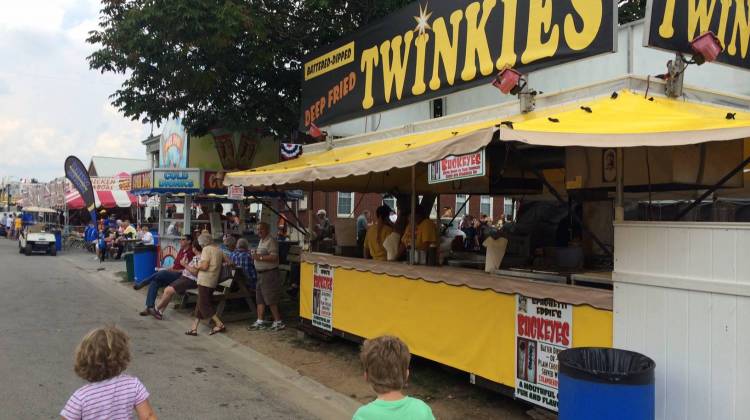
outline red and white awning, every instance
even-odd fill
[[[124,208],[128,208],[137,203],[137,198],[132,194],[126,191],[118,190],[97,190],[95,196],[96,208],[113,208],[117,207]],[[83,199],[78,191],[71,191],[66,194],[67,209],[73,209],[71,210],[82,209],[86,206]]]

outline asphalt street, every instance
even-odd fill
[[[124,270],[124,263],[110,263],[100,267],[89,254],[60,254],[56,257],[41,255],[25,256],[18,253],[15,242],[0,238],[0,402],[0,418],[27,419],[59,418],[59,412],[72,392],[85,383],[72,370],[73,351],[82,336],[92,328],[106,324],[114,324],[128,332],[131,338],[132,360],[128,372],[140,378],[151,394],[150,400],[160,419],[327,419],[350,418],[357,403],[221,335],[209,337],[205,325],[198,337],[184,336],[189,320],[171,310],[170,319],[161,322],[137,314],[143,303],[143,296],[117,283],[112,272]]]

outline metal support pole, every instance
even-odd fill
[[[308,195],[307,216],[308,214],[308,229],[309,233],[313,233],[313,220],[314,198],[314,183],[310,183],[310,189]],[[312,243],[311,238],[312,238],[311,234],[307,234],[305,238],[308,246],[308,251],[312,252]]]
[[[696,207],[704,200],[722,186],[734,176],[739,172],[743,170],[750,162],[750,157],[748,157],[740,164],[718,181],[718,182],[705,192],[677,215],[676,220],[679,221],[686,215]]]
[[[411,216],[410,214],[411,222],[411,248],[409,256],[409,265],[415,265],[416,249],[416,201],[417,197],[416,190],[416,164],[411,169]]]
[[[185,195],[184,201],[183,218],[183,230],[182,234],[185,235],[192,234],[192,209],[193,197],[190,195]]]
[[[624,213],[624,152],[623,148],[617,148],[616,153],[617,164],[616,165],[616,192],[615,215],[615,222],[622,222],[625,220]]]

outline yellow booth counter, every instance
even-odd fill
[[[300,295],[300,316],[305,327],[352,339],[365,339],[386,334],[396,335],[406,342],[413,354],[468,373],[472,383],[482,384],[551,408],[556,408],[557,369],[556,354],[565,348],[591,346],[612,347],[612,291],[535,281],[495,275],[476,270],[447,267],[416,266],[392,262],[382,262],[306,252],[302,257]]]

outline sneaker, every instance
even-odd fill
[[[256,320],[254,323],[247,327],[247,330],[252,331],[266,330],[269,327],[267,327],[265,322],[260,320]]]
[[[159,311],[154,308],[148,308],[148,313],[158,320],[162,320],[163,318],[163,314]]]
[[[286,325],[281,321],[274,321],[269,329],[272,331],[280,331],[286,328]]]

